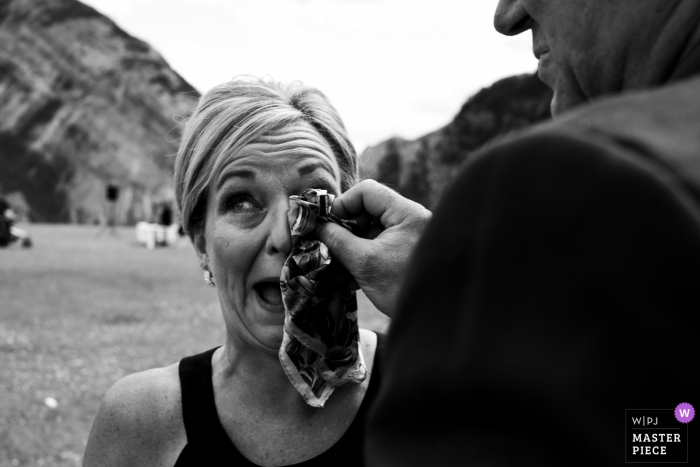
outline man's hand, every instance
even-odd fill
[[[327,245],[333,258],[337,259],[350,273],[373,304],[381,311],[389,316],[393,313],[403,275],[411,255],[431,216],[431,212],[418,204],[403,197],[387,187],[372,180],[364,180],[334,200],[331,213],[341,218],[357,220],[357,224],[352,233],[332,222],[318,224],[317,233],[320,240]]]

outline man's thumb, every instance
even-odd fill
[[[358,255],[357,253],[361,247],[362,238],[357,237],[347,229],[332,222],[325,222],[321,223],[317,223],[316,232],[319,240],[327,246],[332,257],[338,259],[352,274]]]

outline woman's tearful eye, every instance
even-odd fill
[[[254,199],[247,195],[233,195],[226,197],[222,207],[224,212],[238,214],[250,214],[259,213],[261,209]]]

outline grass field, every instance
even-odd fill
[[[90,427],[104,393],[116,380],[130,373],[177,362],[181,357],[203,351],[223,342],[223,328],[215,290],[204,285],[193,250],[189,245],[148,250],[136,245],[132,229],[121,229],[118,237],[107,235],[96,237],[97,227],[28,225],[35,247],[27,251],[16,246],[0,250],[0,466],[80,466]],[[389,320],[374,310],[364,296],[359,296],[360,322],[363,327],[385,330]]]

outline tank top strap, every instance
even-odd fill
[[[214,433],[214,428],[219,426],[214,397],[211,359],[217,347],[196,355],[183,358],[179,366],[179,374],[181,387],[183,420],[187,436],[188,444],[197,444],[211,440],[218,433]]]

